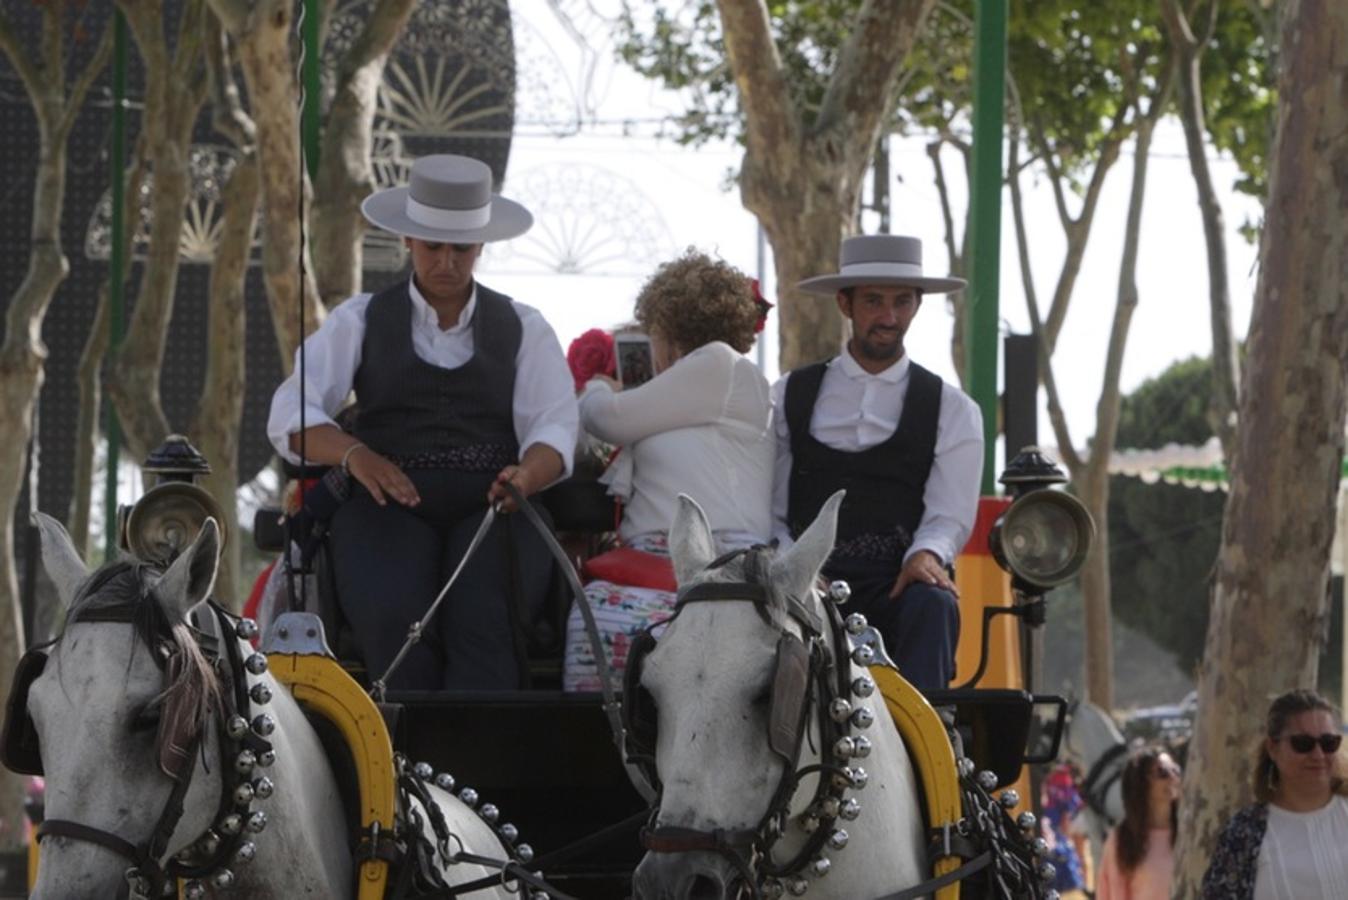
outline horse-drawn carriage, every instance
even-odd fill
[[[153,534],[127,535],[138,556],[88,575],[56,522],[43,520],[43,560],[69,607],[64,637],[24,656],[11,697],[2,748],[10,769],[47,773],[47,817],[38,830],[46,860],[35,890],[43,897],[161,896],[178,888],[189,898],[236,887],[240,896],[422,897],[517,893],[588,898],[781,896],[870,897],[1048,897],[1051,875],[1033,821],[1011,789],[1026,759],[1035,699],[1023,690],[979,691],[974,682],[924,698],[898,675],[863,618],[839,614],[846,586],[818,590],[817,573],[832,546],[836,503],[783,555],[762,547],[716,560],[701,510],[685,500],[671,535],[671,554],[681,590],[678,611],[659,642],[644,638],[631,652],[622,697],[560,691],[560,645],[565,606],[519,627],[530,652],[526,690],[493,693],[387,692],[378,707],[366,691],[369,677],[341,653],[343,628],[316,554],[317,589],[296,592],[305,604],[273,621],[259,653],[247,646],[257,627],[206,603],[221,540],[204,499],[197,506],[180,479],[153,488],[125,521]],[[993,541],[997,559],[1012,570],[1018,599],[999,608],[1034,624],[1045,588],[1071,575],[1089,539],[1088,523],[1060,492],[1029,490],[1007,511]],[[610,529],[613,516],[592,486],[571,484],[544,497],[558,530],[584,534]],[[1029,456],[1017,471],[1033,489],[1059,479]],[[574,586],[576,576],[564,554],[558,571]],[[1057,754],[1051,727],[1042,756]]]

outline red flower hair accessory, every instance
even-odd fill
[[[755,328],[755,333],[761,333],[766,325],[767,316],[770,310],[774,308],[774,304],[768,301],[761,292],[759,280],[752,277],[749,281],[754,300],[759,309],[759,316]]]
[[[580,391],[591,378],[600,374],[612,377],[616,376],[616,361],[613,338],[608,332],[595,328],[586,331],[571,342],[566,355],[567,361],[572,374],[576,390]]]

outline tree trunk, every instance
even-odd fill
[[[182,231],[191,189],[190,160],[192,131],[205,98],[205,70],[201,62],[205,24],[205,0],[191,0],[183,6],[176,45],[171,56],[164,33],[163,8],[141,6],[120,0],[146,69],[147,94],[144,118],[145,152],[153,171],[153,192],[148,253],[138,294],[122,345],[117,350],[109,375],[108,391],[115,404],[129,450],[140,460],[172,430],[161,406],[159,384],[166,339],[176,294]]]
[[[237,516],[239,426],[242,418],[245,383],[245,281],[257,215],[259,183],[256,159],[250,156],[238,163],[222,193],[223,220],[211,274],[206,377],[192,432],[198,449],[211,463],[212,472],[202,482],[221,507],[227,539],[222,555],[214,596],[233,612],[241,610],[244,598],[239,580],[240,548],[241,537]]]
[[[1109,460],[1115,445],[1121,398],[1121,371],[1132,319],[1140,298],[1136,277],[1140,248],[1141,226],[1152,139],[1156,124],[1170,102],[1174,66],[1165,66],[1145,114],[1138,112],[1131,188],[1126,220],[1115,308],[1096,413],[1096,429],[1088,457],[1083,463],[1074,452],[1066,455],[1077,490],[1096,523],[1097,535],[1080,577],[1085,609],[1086,693],[1089,700],[1107,710],[1114,708],[1112,622],[1108,513],[1109,489]],[[1063,445],[1071,446],[1055,389],[1049,392],[1055,429]],[[1040,328],[1042,342],[1046,337]]]
[[[284,372],[289,373],[301,338],[299,315],[302,300],[306,333],[318,327],[323,315],[308,247],[301,247],[301,219],[308,216],[308,177],[302,172],[298,130],[298,89],[295,60],[291,52],[294,6],[287,0],[256,0],[252,2],[210,0],[211,6],[234,39],[239,52],[256,130],[261,191],[263,273]]]
[[[796,289],[797,282],[813,276],[837,271],[842,235],[852,232],[859,196],[860,178],[849,185],[836,183],[837,173],[811,172],[808,165],[786,182],[776,182],[777,173],[764,178],[746,156],[742,180],[743,203],[762,221],[773,251],[780,318],[780,370],[784,372],[836,355],[843,345],[843,320],[832,297],[806,293]],[[783,190],[783,184],[795,185],[796,190]]]
[[[763,226],[774,252],[780,315],[780,367],[784,371],[838,354],[841,344],[841,319],[830,299],[802,293],[794,285],[804,278],[837,271],[839,241],[854,229],[862,182],[896,97],[903,63],[935,0],[865,0],[858,9],[816,114],[809,122],[793,100],[772,31],[770,10],[764,0],[717,0],[727,56],[745,118],[745,150],[741,174],[742,200]]]
[[[80,405],[77,425],[75,459],[69,533],[77,549],[85,560],[90,560],[89,525],[93,492],[94,459],[100,434],[99,420],[102,409],[101,371],[110,341],[109,287],[106,281],[101,287],[94,321],[82,352],[78,370]],[[142,143],[138,142],[135,160],[126,173],[124,196],[134,198],[139,196],[145,172],[145,159]],[[123,259],[129,259],[134,241],[135,227],[125,229]]]
[[[47,350],[40,337],[46,313],[70,266],[62,250],[60,229],[66,180],[67,145],[70,128],[91,86],[112,55],[111,28],[106,28],[88,64],[69,85],[64,78],[66,55],[64,35],[66,3],[55,0],[44,5],[41,40],[36,46],[21,39],[0,7],[0,53],[8,59],[22,83],[35,116],[39,138],[32,208],[28,268],[7,309],[4,340],[0,347],[0,432],[6,436],[0,456],[0,695],[9,696],[13,674],[25,642],[14,552],[14,517],[23,479]],[[0,849],[22,846],[24,778],[0,769],[0,821],[11,826],[0,832]]]
[[[1348,52],[1348,4],[1285,0],[1282,5],[1278,126],[1260,254],[1260,272],[1248,340],[1237,441],[1199,690],[1198,713],[1182,799],[1175,898],[1196,896],[1215,838],[1232,811],[1247,800],[1247,779],[1269,697],[1292,688],[1315,686],[1317,659],[1326,639],[1329,557],[1334,527],[1334,505],[1343,456],[1348,372]]]
[[[1223,213],[1208,164],[1204,139],[1206,129],[1201,84],[1201,61],[1203,48],[1211,38],[1218,17],[1219,2],[1212,0],[1207,11],[1206,34],[1195,35],[1176,0],[1164,0],[1162,6],[1171,40],[1180,55],[1179,86],[1179,111],[1185,137],[1187,154],[1198,195],[1207,253],[1210,316],[1212,335],[1212,392],[1209,408],[1209,419],[1222,444],[1225,460],[1230,460],[1235,448],[1235,419],[1239,366],[1237,346],[1232,327]]]
[[[332,307],[361,288],[362,242],[366,224],[359,205],[375,186],[371,159],[372,131],[378,92],[388,55],[416,5],[414,0],[383,0],[370,16],[363,32],[341,63],[337,87],[326,119],[311,219],[314,264],[319,294],[325,307]]]

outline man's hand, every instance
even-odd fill
[[[954,582],[950,579],[939,558],[931,551],[921,550],[913,554],[904,565],[889,595],[890,599],[897,599],[910,583],[927,583],[948,591],[958,598],[959,594]]]
[[[563,458],[556,450],[545,444],[535,443],[525,450],[519,465],[509,465],[501,470],[488,492],[487,499],[490,504],[500,503],[500,510],[507,513],[515,511],[516,506],[504,487],[507,482],[512,483],[525,498],[546,487],[563,474],[564,468]]]
[[[413,507],[418,505],[421,501],[414,485],[398,465],[366,446],[360,445],[350,452],[346,462],[348,473],[368,490],[375,502],[382,506],[387,505],[389,497],[404,506]]]
[[[510,513],[517,509],[516,503],[505,488],[506,483],[512,483],[526,499],[535,491],[530,484],[529,472],[524,468],[517,465],[510,465],[501,470],[496,479],[489,490],[488,497],[489,503],[499,503],[501,512]]]

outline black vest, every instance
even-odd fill
[[[934,458],[942,388],[942,378],[911,362],[901,418],[893,434],[882,443],[858,452],[844,452],[829,447],[810,435],[810,421],[828,363],[818,363],[790,373],[785,391],[785,412],[790,435],[792,466],[789,483],[788,526],[793,537],[798,537],[815,518],[826,500],[840,488],[848,491],[840,511],[837,539],[838,544],[866,535],[903,535],[905,546],[919,526],[924,510],[923,493]]]
[[[425,361],[416,354],[412,339],[412,301],[405,281],[376,294],[367,306],[361,363],[353,381],[359,409],[354,436],[385,456],[405,457],[471,447],[505,448],[513,460],[519,451],[512,415],[516,360],[522,337],[522,324],[509,299],[478,284],[476,306],[472,323],[473,355],[465,364],[449,370]]]

